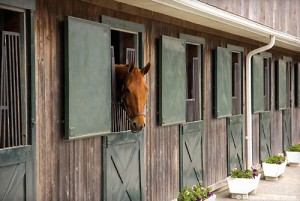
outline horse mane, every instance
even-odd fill
[[[128,74],[128,69],[126,65],[124,64],[116,64],[115,67],[115,72],[116,80],[124,83],[125,80]]]

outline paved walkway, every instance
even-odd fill
[[[267,181],[263,178],[261,179],[257,190],[255,195],[249,195],[248,198],[242,200],[257,201],[269,201],[273,200],[278,201],[300,201],[300,166],[294,167],[296,166],[287,166],[284,175],[276,181]],[[228,189],[221,192],[217,193],[217,201],[233,201],[238,199],[232,199]]]

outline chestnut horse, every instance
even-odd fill
[[[140,70],[139,68],[135,67],[133,63],[131,63],[126,65],[122,64],[115,64],[116,86],[116,92],[117,100],[121,101],[122,107],[126,112],[130,122],[130,128],[132,132],[140,132],[145,125],[145,115],[144,110],[146,102],[148,89],[147,85],[143,76],[146,75],[150,69],[150,62],[144,67]]]

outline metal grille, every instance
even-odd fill
[[[201,119],[200,103],[200,99],[199,82],[199,76],[198,62],[198,58],[194,57],[193,60],[192,66],[188,67],[191,72],[187,73],[188,77],[188,82],[190,82],[192,83],[187,86],[191,88],[187,90],[191,92],[189,93],[188,91],[186,102],[187,111],[186,114],[186,121],[189,122],[196,121]]]
[[[241,62],[240,60],[241,54],[236,52],[232,52],[232,115],[237,115],[242,113],[241,108],[241,82]]]
[[[25,141],[22,136],[21,107],[20,71],[21,62],[20,55],[20,33],[8,32],[3,31],[1,41],[1,57],[0,80],[0,148],[10,147],[24,145]]]
[[[135,63],[135,49],[131,48],[126,48],[126,64],[129,64],[131,62]]]
[[[238,63],[233,63],[232,74],[233,77],[232,78],[232,114],[235,115],[241,114],[241,87],[240,64]]]

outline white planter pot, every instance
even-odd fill
[[[285,161],[284,163],[280,164],[270,164],[263,162],[262,166],[263,166],[264,175],[267,177],[277,177],[283,174],[285,170],[286,164],[287,162]]]
[[[216,199],[216,195],[214,193],[212,196],[205,200],[206,201],[215,201]],[[177,199],[173,199],[172,201],[177,201]]]
[[[256,189],[258,186],[261,175],[262,174],[258,174],[258,176],[254,178],[256,179],[237,178],[228,177],[227,180],[230,194],[247,194],[251,192],[252,191],[256,190]]]
[[[216,195],[214,193],[212,196],[205,200],[206,201],[215,201],[216,199]]]
[[[288,163],[300,163],[300,152],[292,152],[286,151],[287,159]]]

